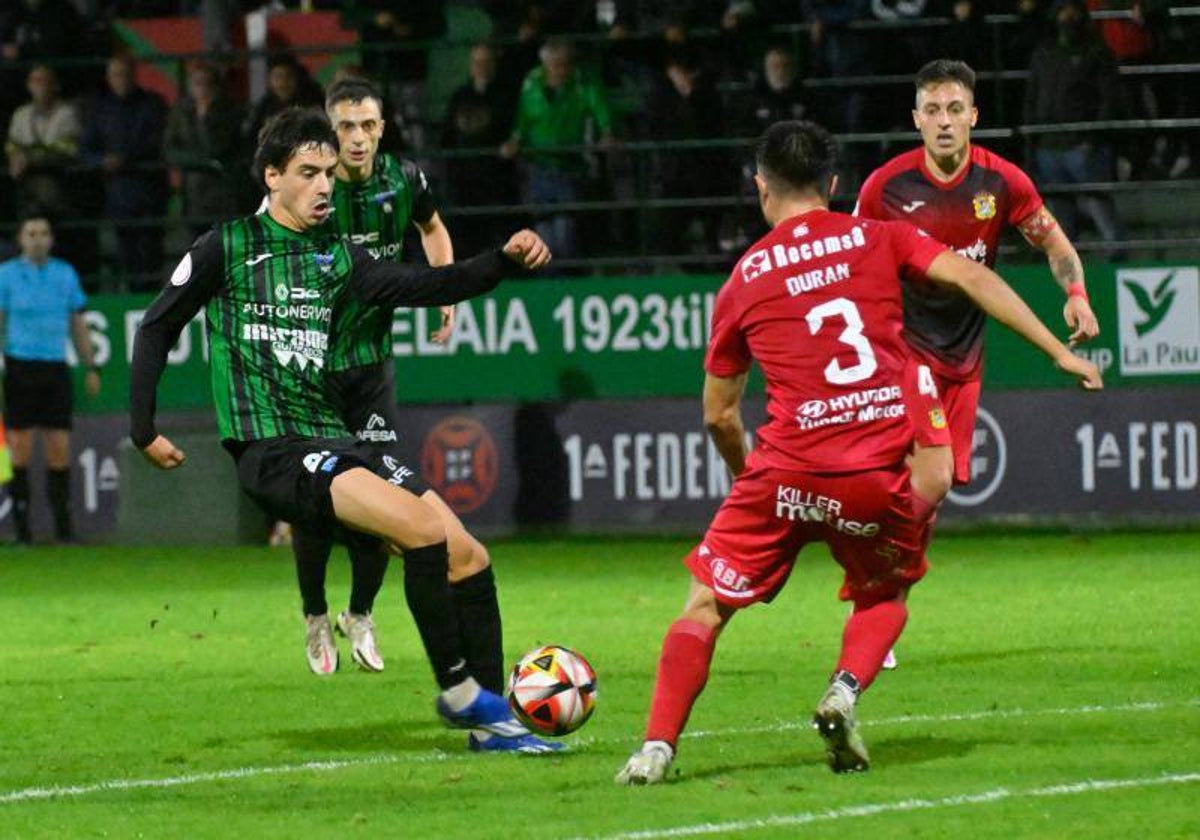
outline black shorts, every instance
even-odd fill
[[[345,426],[355,437],[364,442],[386,446],[399,440],[399,420],[395,396],[394,365],[389,361],[329,373],[326,380],[331,400]]]
[[[404,465],[393,448],[367,444],[347,438],[337,439],[280,437],[247,443],[236,460],[238,480],[243,490],[272,516],[314,533],[327,535],[346,543],[366,536],[341,527],[334,514],[330,488],[335,476],[354,468],[364,467],[390,483],[421,497],[429,488],[415,471]]]
[[[65,362],[25,360],[6,356],[4,382],[4,422],[6,427],[18,430],[37,428],[68,430],[72,429],[73,397],[73,385],[69,368]]]

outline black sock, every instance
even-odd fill
[[[404,583],[406,599],[439,686],[444,690],[460,683],[470,675],[463,655],[450,587],[447,581],[448,563],[448,545],[444,542],[404,551]]]
[[[359,615],[371,614],[375,599],[382,587],[388,563],[388,554],[380,547],[367,548],[360,546],[350,548],[350,557],[352,576],[352,581],[349,604],[349,612]]]
[[[293,547],[298,582],[305,615],[317,616],[326,614],[328,610],[325,594],[326,569],[332,548],[332,539],[293,526]]]
[[[505,674],[501,618],[492,568],[489,566],[483,570],[451,585],[460,634],[469,670],[483,688],[498,694],[504,693]]]
[[[28,469],[23,467],[14,467],[12,480],[9,486],[9,490],[13,503],[13,518],[17,541],[24,543],[31,543],[31,534],[29,522],[29,494]]]
[[[56,538],[61,541],[69,541],[73,538],[70,505],[70,469],[66,468],[61,470],[51,469],[47,471],[47,493],[53,516]]]

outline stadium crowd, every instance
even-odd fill
[[[1200,116],[1195,90],[1176,74],[1118,74],[1118,66],[1181,63],[1194,54],[1196,17],[1172,16],[1167,3],[1100,0],[1026,0],[985,4],[968,0],[805,0],[799,3],[776,0],[480,0],[476,3],[304,0],[271,8],[338,11],[343,26],[359,32],[361,64],[338,72],[371,76],[383,85],[389,102],[385,144],[421,160],[434,176],[456,236],[470,252],[523,220],[507,208],[608,201],[604,209],[572,208],[534,218],[568,268],[572,257],[630,253],[675,255],[677,267],[717,271],[759,233],[746,144],[776,120],[802,117],[818,121],[840,135],[911,130],[908,82],[916,68],[935,57],[963,58],[981,72],[982,127]],[[160,286],[163,265],[212,221],[242,212],[259,199],[247,168],[258,130],[269,116],[291,104],[320,105],[322,91],[298,57],[272,51],[265,93],[251,102],[246,95],[245,57],[229,51],[228,34],[240,15],[262,4],[223,0],[15,0],[0,13],[0,108],[10,188],[3,190],[0,217],[12,221],[30,203],[43,207],[58,222],[58,254],[78,266],[86,288],[149,290]],[[1039,185],[1194,177],[1195,130],[1096,133],[1071,130],[984,141],[1028,167]],[[120,17],[198,15],[204,24],[207,58],[176,61],[180,96],[173,104],[138,86],[135,60],[114,48]],[[461,86],[434,102],[430,53],[453,42],[449,12],[464,5],[489,18],[494,40],[471,47]],[[1055,211],[1073,237],[1086,218],[1100,240],[1120,240],[1124,229],[1110,197],[1084,193],[1055,202]],[[848,202],[864,176],[900,145],[875,138],[850,139],[841,193]],[[999,80],[995,71],[1027,71],[1027,78]],[[506,208],[493,213],[462,211],[479,205]]]

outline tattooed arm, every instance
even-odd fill
[[[1043,206],[1019,224],[1019,230],[1029,243],[1045,253],[1052,274],[1067,296],[1067,300],[1063,311],[1064,319],[1072,331],[1068,342],[1069,346],[1095,338],[1099,333],[1098,321],[1090,306],[1086,289],[1083,265],[1076,250],[1047,207]]]

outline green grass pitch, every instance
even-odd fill
[[[185,838],[496,838],[748,836],[766,838],[1196,838],[1200,833],[1200,532],[1081,536],[1059,534],[943,536],[934,544],[932,573],[912,592],[910,623],[899,648],[900,669],[882,675],[859,706],[874,765],[866,775],[835,776],[823,765],[821,744],[806,722],[834,663],[846,607],[835,600],[838,571],[823,549],[809,549],[778,602],[740,614],[722,639],[707,690],[695,710],[669,785],[620,789],[611,778],[640,739],[661,637],[685,597],[684,540],[502,541],[492,545],[505,617],[508,661],[538,643],[566,643],[587,655],[599,674],[599,709],[563,757],[477,756],[465,752],[464,735],[440,728],[433,715],[433,683],[402,600],[399,572],[393,567],[375,613],[388,670],[376,676],[354,671],[343,643],[343,670],[322,681],[305,670],[297,594],[288,551],[84,548],[0,551],[0,613],[5,620],[0,697],[0,838],[148,837]],[[330,568],[331,606],[344,607],[349,567],[339,555]]]

